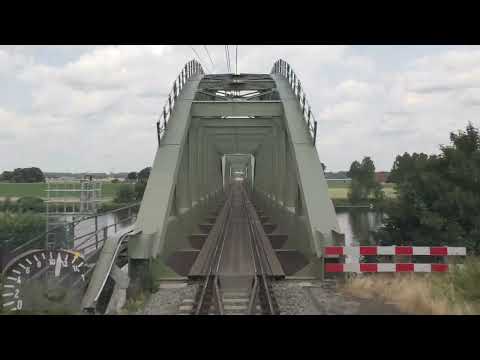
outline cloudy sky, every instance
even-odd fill
[[[152,164],[156,148],[155,123],[173,81],[185,62],[197,56],[189,45],[149,46],[0,46],[0,171],[21,167],[37,166],[46,171],[64,171],[115,172],[137,170]],[[436,153],[440,144],[447,144],[449,131],[466,127],[468,120],[480,127],[480,46],[252,46],[240,45],[238,49],[238,72],[268,73],[276,59],[283,58],[291,64],[302,82],[319,124],[318,152],[329,171],[348,169],[352,161],[370,155],[379,170],[389,170],[397,153],[418,151]],[[214,64],[212,66],[203,45],[194,45],[206,72],[227,72],[223,45],[207,45]],[[230,54],[234,63],[235,47],[231,45]]]

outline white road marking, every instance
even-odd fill
[[[27,269],[23,264],[19,263],[19,266],[23,268],[22,269],[26,270]]]
[[[16,271],[15,269],[11,271],[14,272],[16,274],[21,275],[21,272],[17,270]]]
[[[36,262],[40,262],[40,261],[35,254],[34,256],[33,254],[33,257]]]
[[[3,304],[3,307],[6,307],[11,305],[15,303],[15,301],[13,301]]]
[[[46,258],[45,253],[41,253],[43,259],[45,260]]]
[[[28,258],[24,260],[26,261],[29,265],[32,265],[32,263]]]
[[[17,278],[11,277],[7,277],[8,280],[12,280],[16,282],[17,280]]]
[[[13,293],[6,293],[1,295],[4,297],[12,296],[15,294]]]
[[[13,288],[16,286],[12,285],[4,285],[5,288]]]

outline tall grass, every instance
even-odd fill
[[[457,314],[480,314],[480,258],[468,258],[463,265],[456,267],[452,272],[444,274],[399,273],[391,274],[364,274],[348,279],[342,289],[345,293],[362,298],[376,299],[396,306],[402,311],[412,314],[452,315]]]

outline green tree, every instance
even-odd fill
[[[122,184],[118,189],[115,196],[114,201],[116,203],[127,204],[135,201],[135,192],[131,185],[129,184]]]
[[[350,202],[355,203],[365,202],[372,196],[377,200],[383,199],[383,192],[380,185],[375,178],[375,166],[370,157],[364,157],[361,163],[357,161],[353,161],[347,174],[352,179],[350,191],[348,195]]]
[[[0,178],[1,181],[15,182],[18,183],[26,183],[43,182],[45,181],[45,177],[43,173],[40,169],[35,167],[29,168],[18,168],[13,171],[14,172],[4,171]]]
[[[139,182],[147,183],[150,175],[151,169],[151,167],[148,167],[143,169],[138,173],[137,177]]]
[[[4,171],[0,176],[0,181],[3,181],[8,182],[12,181],[13,176],[13,172],[9,171]]]
[[[146,188],[146,182],[137,182],[134,187],[135,197],[135,198],[137,201],[141,201],[143,198],[144,193]]]
[[[127,180],[132,181],[138,180],[137,179],[138,175],[137,172],[129,172],[127,176]]]
[[[465,130],[450,134],[450,145],[440,147],[441,152],[437,155],[411,154],[406,153],[397,157],[393,165],[390,177],[396,184],[397,198],[386,202],[385,209],[387,216],[384,228],[379,232],[379,236],[387,243],[394,244],[407,244],[431,246],[435,245],[466,246],[476,253],[480,253],[480,141],[479,132],[470,122]]]
[[[150,174],[152,167],[148,167],[143,169],[138,173],[138,180],[134,187],[135,195],[135,199],[140,202],[143,198],[143,197]]]

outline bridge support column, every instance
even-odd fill
[[[150,270],[150,261],[147,259],[129,259],[128,269],[130,281],[129,285],[127,289],[127,299],[137,299],[143,294],[152,290],[152,284]]]

